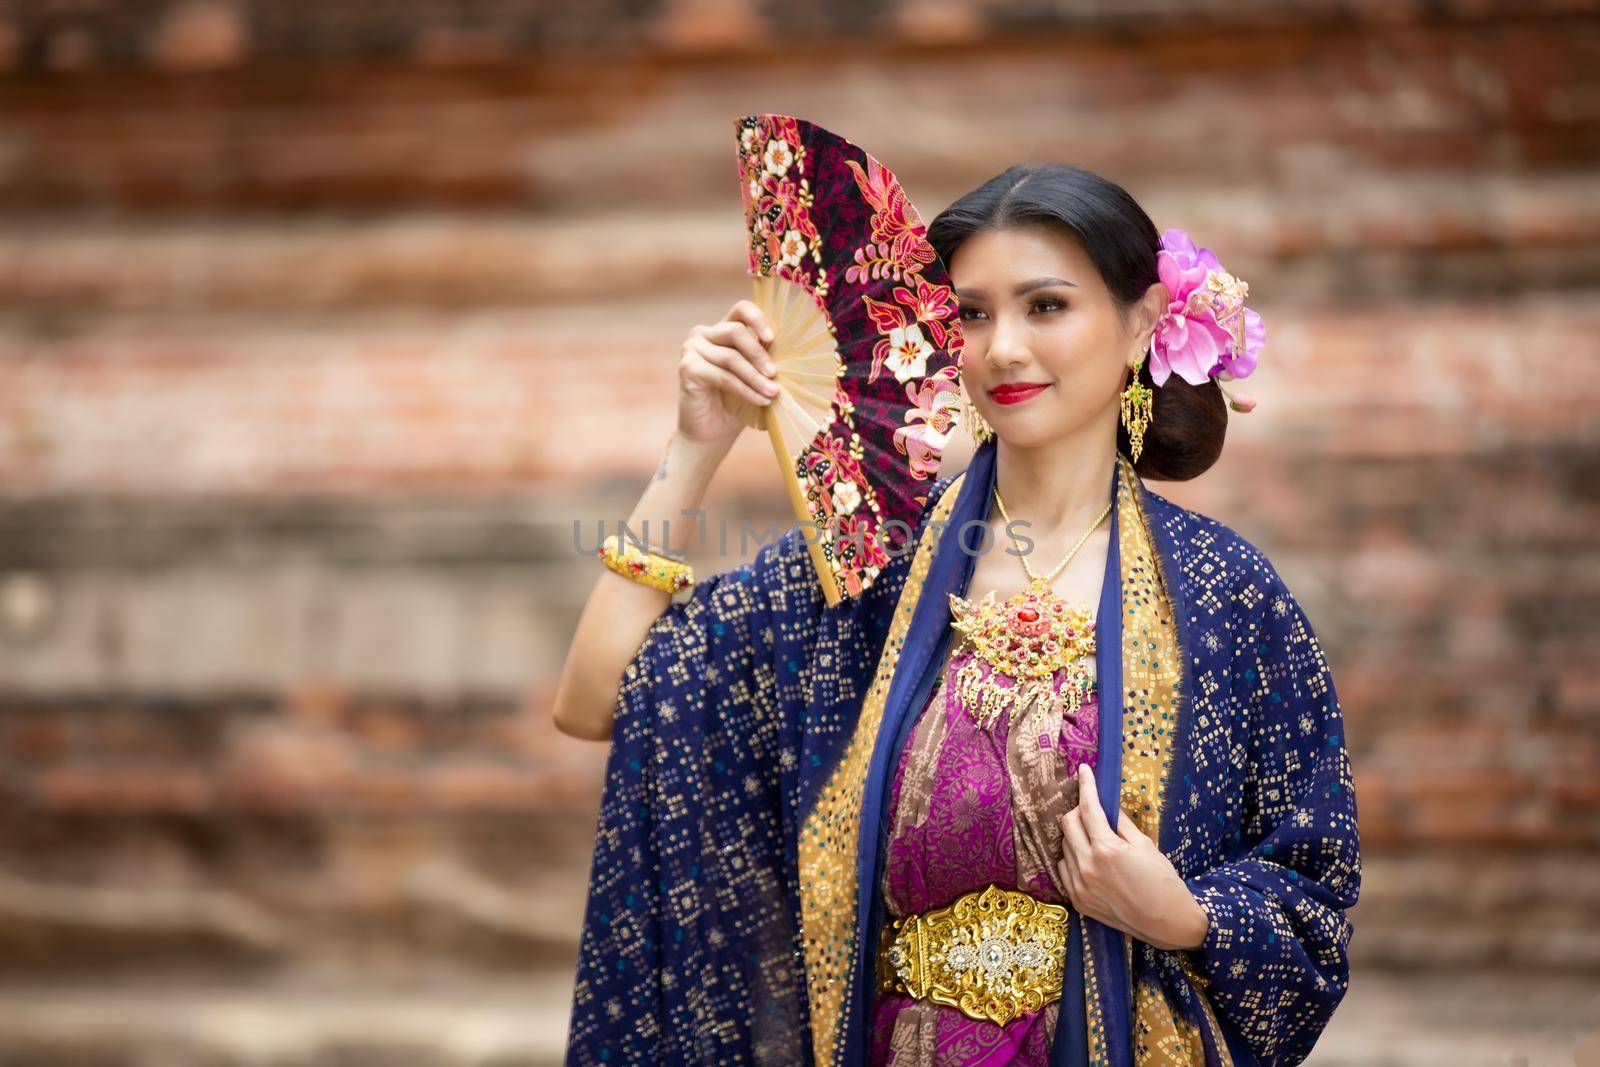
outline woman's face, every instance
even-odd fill
[[[1165,302],[1164,288],[1157,282],[1139,306],[1122,316],[1077,236],[1060,226],[1030,225],[975,234],[960,245],[948,266],[959,305],[964,339],[962,375],[974,406],[1009,446],[1032,447],[1103,431],[1115,438],[1119,394]],[[1005,389],[1017,385],[1043,386],[1029,391]]]

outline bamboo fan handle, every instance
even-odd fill
[[[768,349],[778,369],[775,381],[780,390],[769,405],[758,405],[723,392],[724,406],[748,425],[767,432],[794,514],[803,523],[812,523],[804,488],[794,470],[796,451],[832,419],[831,408],[839,366],[837,346],[825,315],[805,288],[776,276],[758,275],[753,278],[754,300],[772,327],[775,337]],[[839,604],[843,597],[824,549],[821,530],[808,526],[801,530],[828,606]]]
[[[787,446],[779,420],[766,418],[766,410],[762,414],[768,438],[772,444],[795,515],[803,521],[810,521],[809,510],[802,487],[793,468],[793,457]],[[806,542],[820,583],[826,604],[831,607],[839,603],[842,597],[822,544],[822,530],[803,527],[800,534]]]

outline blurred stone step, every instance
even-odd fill
[[[409,980],[411,975],[454,973],[489,982],[495,974],[514,975],[573,969],[587,892],[586,868],[546,856],[550,876],[513,885],[492,880],[457,863],[441,859],[412,863],[402,859],[392,879],[377,874],[364,892],[349,891],[335,875],[303,871],[300,897],[289,897],[284,887],[262,883],[251,893],[219,888],[87,885],[17,878],[0,872],[0,986],[93,974],[100,980],[227,972],[234,980],[291,969],[329,980],[387,983]]]
[[[429,308],[451,311],[536,304],[563,307],[575,299],[614,300],[615,275],[625,269],[630,281],[629,309],[637,308],[638,294],[695,293],[742,282],[745,258],[737,188],[731,181],[711,185],[710,205],[679,199],[666,210],[655,200],[644,211],[620,193],[577,213],[407,211],[390,215],[216,216],[134,220],[62,211],[10,219],[0,235],[0,310],[25,312],[31,322],[77,322],[113,311],[144,313]],[[1356,294],[1383,301],[1447,288],[1467,293],[1593,284],[1600,209],[1584,174],[1527,174],[1511,185],[1500,174],[1426,170],[1417,174],[1371,173],[1333,188],[1237,188],[1234,179],[1152,184],[1142,197],[1157,219],[1168,204],[1191,204],[1199,189],[1220,206],[1216,228],[1238,227],[1219,247],[1240,248],[1241,275],[1270,274],[1279,299],[1302,311]],[[641,155],[638,130],[593,147],[611,159]],[[715,155],[694,152],[683,163],[722,176],[721,140],[714,136]],[[917,191],[929,213],[962,190],[941,180],[938,190]],[[593,166],[568,156],[560,165],[594,178]]]
[[[1584,1040],[1587,1055],[1576,1063],[1592,1065],[1596,1042],[1600,1044],[1600,985],[1592,971],[1440,970],[1358,969],[1354,971],[1350,989],[1312,1054],[1305,1061],[1306,1067],[1574,1067],[1574,1049]]]
[[[572,974],[564,970],[530,975],[513,982],[442,981],[402,989],[320,986],[302,979],[291,986],[250,986],[199,981],[132,988],[82,986],[0,988],[0,1063],[8,1067],[480,1067],[542,1067],[561,1063],[569,1020]],[[1358,970],[1348,994],[1306,1064],[1319,1067],[1571,1067],[1578,1042],[1600,1040],[1600,988],[1586,972],[1392,971]]]
[[[325,988],[301,982],[290,988],[230,987],[208,983],[130,988],[59,987],[0,990],[0,1062],[9,1067],[377,1067],[544,1067],[561,1061],[570,1011],[571,975],[563,971],[512,983],[456,984],[406,990]]]

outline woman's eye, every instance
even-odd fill
[[[1054,299],[1042,299],[1033,302],[1029,307],[1047,312],[1066,308],[1065,302]],[[982,309],[970,308],[960,308],[959,317],[962,321],[967,321],[976,316],[985,314]]]

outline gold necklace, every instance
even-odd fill
[[[1034,584],[1043,583],[1047,588],[1075,555],[1109,513],[1112,505],[1110,501],[1065,557],[1047,576],[1041,577],[1032,570],[1020,541],[1010,529],[1011,520],[996,486],[995,491],[995,501],[1007,525],[1007,531],[1019,551],[1019,558],[1026,573]]]
[[[1061,701],[1064,715],[1077,712],[1090,681],[1087,660],[1094,652],[1094,614],[1087,609],[1074,607],[1051,589],[1051,584],[1112,510],[1110,502],[1063,559],[1048,575],[1040,576],[1030,566],[1019,539],[1010,529],[1011,521],[996,486],[995,498],[1030,582],[1027,588],[999,604],[992,589],[977,604],[951,593],[952,626],[970,639],[976,654],[957,673],[954,684],[963,703],[980,727],[987,730],[1002,713],[1010,725],[1022,708],[1039,701]],[[986,678],[978,660],[988,663],[992,673],[1003,672],[1016,680],[1003,690]],[[1062,694],[1056,695],[1053,688],[1056,671],[1067,672]]]

